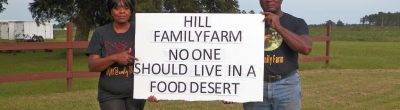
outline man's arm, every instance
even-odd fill
[[[270,12],[267,12],[263,14],[266,16],[265,21],[266,22],[274,29],[279,33],[281,34],[284,40],[289,47],[293,50],[299,53],[306,55],[310,54],[312,49],[312,41],[309,35],[299,35],[293,32],[292,32],[285,28],[281,26],[279,18],[279,16],[275,14]]]
[[[310,37],[311,36],[305,35],[297,35],[297,34],[290,31],[283,27],[277,27],[276,29],[278,33],[280,33],[282,36],[287,45],[293,50],[302,54],[307,55],[311,53],[312,49],[312,41]]]

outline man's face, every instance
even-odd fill
[[[264,12],[273,12],[280,11],[281,9],[282,0],[260,0],[260,4]]]
[[[117,6],[115,6],[112,10],[112,12],[111,12],[114,19],[114,21],[118,22],[119,23],[124,23],[129,22],[129,20],[131,16],[131,11],[130,9],[124,2],[120,1]]]

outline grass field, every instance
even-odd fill
[[[396,42],[358,42],[340,41],[336,41],[332,43],[332,57],[331,64],[327,67],[324,62],[302,63],[301,66],[301,70],[314,69],[328,68],[339,69],[400,69],[400,62],[396,59],[400,59],[400,43]],[[38,51],[34,53],[30,51],[26,51],[21,53],[15,53],[15,55],[11,53],[0,53],[0,57],[1,61],[0,66],[0,75],[15,74],[23,74],[39,72],[47,72],[62,71],[66,70],[65,62],[65,49],[58,49],[51,53],[47,53],[42,51]],[[78,54],[74,56],[74,67],[73,67],[75,71],[87,71],[87,57],[82,54]],[[313,53],[308,56],[318,56],[324,54],[324,43],[314,43]],[[15,59],[19,59],[16,63]]]
[[[353,27],[333,27],[332,30],[333,40],[338,41],[357,41],[378,42],[400,42],[400,26],[392,27],[383,27],[377,26],[379,27],[371,26],[362,27],[360,26],[357,26]],[[310,34],[313,35],[325,35],[326,33],[326,28],[324,27],[311,27],[310,30]]]
[[[400,60],[400,34],[399,27],[360,27],[353,29],[355,27],[334,27],[334,40],[332,43],[332,59],[330,65],[326,65],[322,62],[304,63],[301,64],[301,77],[303,93],[302,108],[305,110],[400,110]],[[65,79],[61,79],[37,81],[30,81],[7,83],[0,83],[0,110],[71,110],[95,110],[99,109],[96,99],[97,93],[97,78],[75,78],[74,83],[73,90],[69,91],[66,88],[66,83]],[[26,74],[38,72],[65,71],[65,49],[57,49],[50,53],[46,53],[42,51],[33,52],[29,51],[18,53],[0,53],[0,75]],[[217,101],[211,102],[162,101],[159,103],[147,103],[145,110],[241,110],[241,104],[237,104],[225,105]],[[87,71],[87,57],[82,54],[76,54],[74,57],[74,70],[79,71]],[[310,56],[318,56],[324,54],[324,43],[314,43],[313,52]],[[312,35],[323,35],[324,28],[318,27],[310,28]],[[62,32],[54,32],[58,35],[53,41],[63,41]]]
[[[305,63],[301,64],[301,69],[315,69],[323,68],[346,69],[400,69],[400,62],[396,59],[400,59],[400,42],[366,42],[344,41],[332,41],[331,56],[331,64],[328,66],[324,65],[324,62],[318,63]],[[325,50],[324,43],[314,43],[313,50],[312,54],[308,56],[320,56],[325,54]]]
[[[317,69],[315,70],[305,70],[301,71],[301,77],[303,93],[302,106],[304,110],[393,110],[400,109],[400,69]],[[55,110],[98,110],[98,105],[96,99],[97,93],[96,89],[97,85],[97,78],[90,78],[88,79],[75,79],[74,84],[74,90],[70,91],[66,90],[64,79],[56,80],[36,81],[9,83],[0,83],[0,109],[3,110]],[[146,110],[184,110],[188,109],[193,110],[241,110],[241,104],[225,105],[218,101],[212,102],[196,102],[174,101],[162,101],[159,103],[147,103]]]

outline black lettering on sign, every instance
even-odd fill
[[[185,16],[184,19],[184,27],[204,27],[211,28],[211,24],[210,26],[208,16]]]
[[[221,60],[221,49],[217,48],[215,49],[194,49],[190,50],[186,49],[170,49],[168,52],[169,57],[168,57],[170,61],[178,61],[191,60],[200,61],[198,60],[207,61],[216,61]]]

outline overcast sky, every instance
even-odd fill
[[[360,23],[360,19],[366,15],[372,14],[380,12],[400,12],[400,0],[283,0],[282,10],[295,16],[305,19],[308,24],[319,24],[323,23],[328,20],[334,20],[332,21],[342,20],[343,22],[351,24],[356,23]],[[261,10],[259,4],[259,0],[239,0],[240,8],[246,10]]]
[[[323,23],[328,20],[332,20],[334,21],[341,20],[344,22],[349,24],[358,23],[363,16],[380,12],[400,12],[400,0],[283,0],[283,11],[291,14],[298,17],[305,19],[308,24],[319,24]],[[7,11],[0,13],[0,20],[32,20],[31,14],[28,9],[28,3],[34,0],[8,0],[9,4],[5,6]],[[257,12],[261,11],[259,4],[259,0],[239,0],[240,9],[248,11],[253,10]]]

